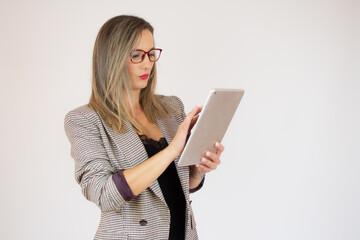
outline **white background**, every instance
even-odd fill
[[[178,95],[184,102],[187,112],[195,105],[202,105],[211,88],[243,88],[246,92],[223,142],[226,148],[221,165],[215,172],[208,174],[205,187],[192,196],[200,239],[293,240],[360,240],[360,126],[359,94],[360,84],[360,6],[357,0],[308,0],[288,1],[282,0],[224,1],[90,1],[0,0],[0,44],[1,164],[0,239],[93,239],[100,217],[100,210],[84,198],[74,178],[74,163],[70,155],[70,146],[63,129],[63,117],[70,110],[88,102],[91,86],[91,56],[96,35],[103,23],[113,16],[124,14],[135,14],[148,20],[155,28],[155,44],[164,50],[158,66],[159,73],[158,92],[167,95]]]

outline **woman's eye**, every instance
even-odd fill
[[[132,58],[139,58],[141,56],[139,54],[136,54],[132,55]]]

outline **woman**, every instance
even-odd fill
[[[75,161],[75,175],[85,197],[99,206],[101,210],[101,221],[94,239],[198,239],[190,202],[189,193],[200,189],[204,181],[204,174],[215,169],[220,162],[220,156],[224,148],[220,143],[216,143],[216,153],[207,152],[199,165],[188,167],[178,167],[177,162],[186,142],[189,131],[201,109],[196,106],[186,117],[183,105],[179,98],[155,95],[156,73],[155,63],[159,58],[162,50],[154,47],[153,27],[143,19],[132,16],[117,16],[107,21],[100,30],[95,43],[93,56],[92,93],[89,103],[71,111],[65,116],[65,130],[71,145],[71,154]]]

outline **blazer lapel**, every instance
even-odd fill
[[[177,131],[179,124],[175,119],[167,119],[165,120],[160,119],[156,120],[157,124],[161,130],[167,141],[169,143],[172,141]],[[183,190],[183,191],[188,201],[189,185],[189,178],[186,176],[189,176],[189,168],[188,166],[184,166],[182,167],[178,166],[178,162],[180,157],[178,156],[174,161]]]
[[[156,122],[166,139],[168,143],[170,143],[175,135],[177,130],[178,125],[175,119],[167,119],[165,120],[161,119],[157,119]]]
[[[128,121],[124,121],[127,131],[123,133],[119,134],[114,132],[112,128],[107,124],[107,122],[102,119],[105,128],[113,140],[120,151],[122,153],[126,163],[125,164],[128,168],[132,168],[142,163],[148,159],[148,156],[145,148],[138,135],[132,126]],[[163,195],[159,184],[156,179],[149,187],[166,205],[166,202]]]

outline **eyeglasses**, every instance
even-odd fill
[[[143,62],[144,59],[146,54],[147,54],[150,61],[152,62],[156,62],[160,57],[162,50],[163,49],[151,49],[151,50],[147,52],[142,50],[135,50],[131,51],[130,55],[130,59],[132,63],[139,63]]]

